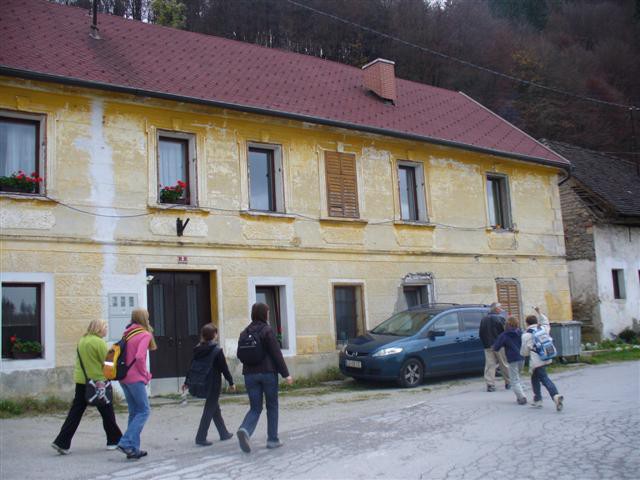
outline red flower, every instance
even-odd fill
[[[185,188],[186,187],[186,183],[180,180],[178,180],[177,183],[178,186],[182,188]]]
[[[14,335],[9,338],[9,339],[11,343],[15,343],[17,340],[17,336]]]

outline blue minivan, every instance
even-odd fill
[[[366,334],[350,340],[341,350],[339,358],[339,368],[344,375],[363,380],[397,380],[402,387],[414,387],[422,383],[424,377],[482,371],[484,366],[484,351],[479,336],[479,328],[481,320],[489,311],[489,307],[484,305],[432,304],[417,306],[395,314]]]

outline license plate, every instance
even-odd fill
[[[362,362],[353,360],[348,360],[348,358],[345,362],[346,367],[357,368],[362,368]]]

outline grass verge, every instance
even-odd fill
[[[17,399],[0,399],[0,419],[24,416],[31,416],[52,414],[65,413],[69,410],[70,402],[54,396],[50,396],[41,400],[30,397],[25,397]]]

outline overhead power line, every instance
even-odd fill
[[[547,91],[581,100],[617,108],[623,108],[629,110],[640,110],[640,107],[602,100],[577,94],[524,79],[495,70],[425,47],[402,39],[393,35],[388,34],[346,19],[331,13],[323,11],[293,0],[285,0],[289,3],[298,7],[332,19],[339,22],[355,27],[368,32],[439,57],[445,60],[451,61],[462,65],[471,68],[519,83]]]

